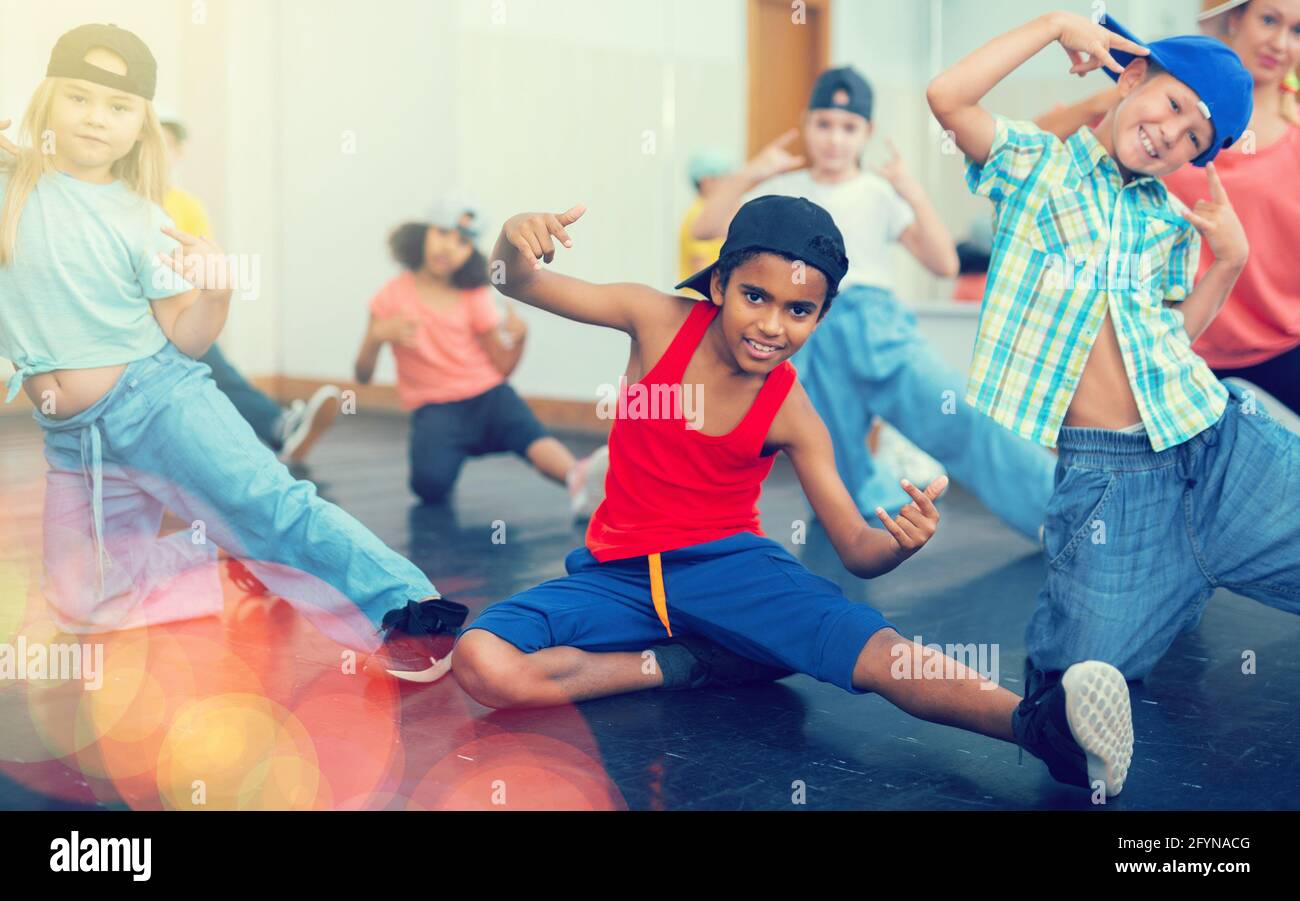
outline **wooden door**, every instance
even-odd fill
[[[765,145],[791,128],[800,126],[815,79],[828,66],[830,29],[830,0],[748,0],[748,156],[752,156]],[[803,154],[801,139],[790,147],[793,153]]]

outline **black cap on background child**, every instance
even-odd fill
[[[733,218],[719,256],[749,250],[761,250],[780,254],[819,270],[826,276],[829,290],[836,291],[848,268],[843,238],[831,215],[823,208],[806,199],[780,195],[768,195],[756,198],[743,205]],[[691,288],[707,298],[711,296],[711,281],[716,262],[677,285],[676,289]]]
[[[814,86],[808,106],[808,110],[829,109],[840,109],[863,116],[866,120],[871,120],[873,107],[873,92],[868,82],[851,66],[826,70],[818,78]]]
[[[61,36],[52,51],[45,76],[79,79],[122,91],[152,101],[156,92],[157,64],[151,52],[141,39],[134,34],[115,25],[87,24],[74,29]],[[127,75],[119,75],[86,62],[85,56],[95,48],[107,49],[121,57],[126,63]]]

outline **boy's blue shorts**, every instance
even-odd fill
[[[880,629],[893,628],[875,608],[848,600],[834,582],[813,574],[776,541],[746,532],[715,541],[661,553],[669,622],[675,636],[687,633],[700,636],[755,661],[804,673],[857,694],[851,680],[855,664],[867,640]],[[465,629],[485,629],[527,653],[554,646],[567,646],[595,652],[640,651],[669,640],[652,603],[648,558],[643,556],[600,564],[585,547],[578,547],[565,558],[567,576],[543,583],[487,608]]]

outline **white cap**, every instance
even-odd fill
[[[1237,7],[1246,4],[1250,0],[1226,0],[1202,12],[1198,13],[1196,19],[1198,23],[1205,21]]]
[[[445,230],[458,230],[472,243],[477,245],[478,239],[486,233],[486,224],[481,208],[477,203],[462,195],[448,193],[443,195],[429,208],[425,218],[429,224]]]

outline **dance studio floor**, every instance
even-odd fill
[[[1090,807],[1086,792],[1055,784],[1039,761],[1003,743],[912,719],[875,696],[854,696],[805,676],[741,690],[638,694],[543,711],[493,712],[469,700],[450,677],[433,687],[395,689],[340,672],[339,648],[285,607],[237,626],[216,616],[108,638],[107,682],[96,698],[64,683],[0,682],[0,808],[136,807],[455,808],[716,809],[1017,809]],[[1132,688],[1137,748],[1126,790],[1107,805],[1119,809],[1300,809],[1300,619],[1220,591],[1197,629],[1182,636],[1148,681]],[[393,415],[346,415],[314,451],[310,473],[324,496],[342,505],[429,574],[442,592],[477,611],[513,592],[563,573],[563,558],[583,537],[566,518],[564,493],[509,456],[469,462],[450,508],[418,508],[405,488],[407,420]],[[822,535],[791,547],[809,566],[880,609],[908,636],[939,644],[997,644],[1001,682],[1020,693],[1024,627],[1045,569],[1035,545],[1012,533],[957,486],[943,502],[940,534],[919,556],[883,579],[862,583],[844,573]],[[6,636],[13,633],[12,597],[26,595],[30,623],[39,571],[41,479],[40,431],[27,417],[0,417],[0,594],[12,615],[0,615]],[[767,533],[789,545],[794,521],[807,516],[798,485],[784,457],[775,469],[761,503]],[[1257,673],[1241,673],[1246,651],[1253,651]],[[497,520],[506,523],[505,543],[492,541]],[[573,437],[574,451],[588,452],[592,438]]]

